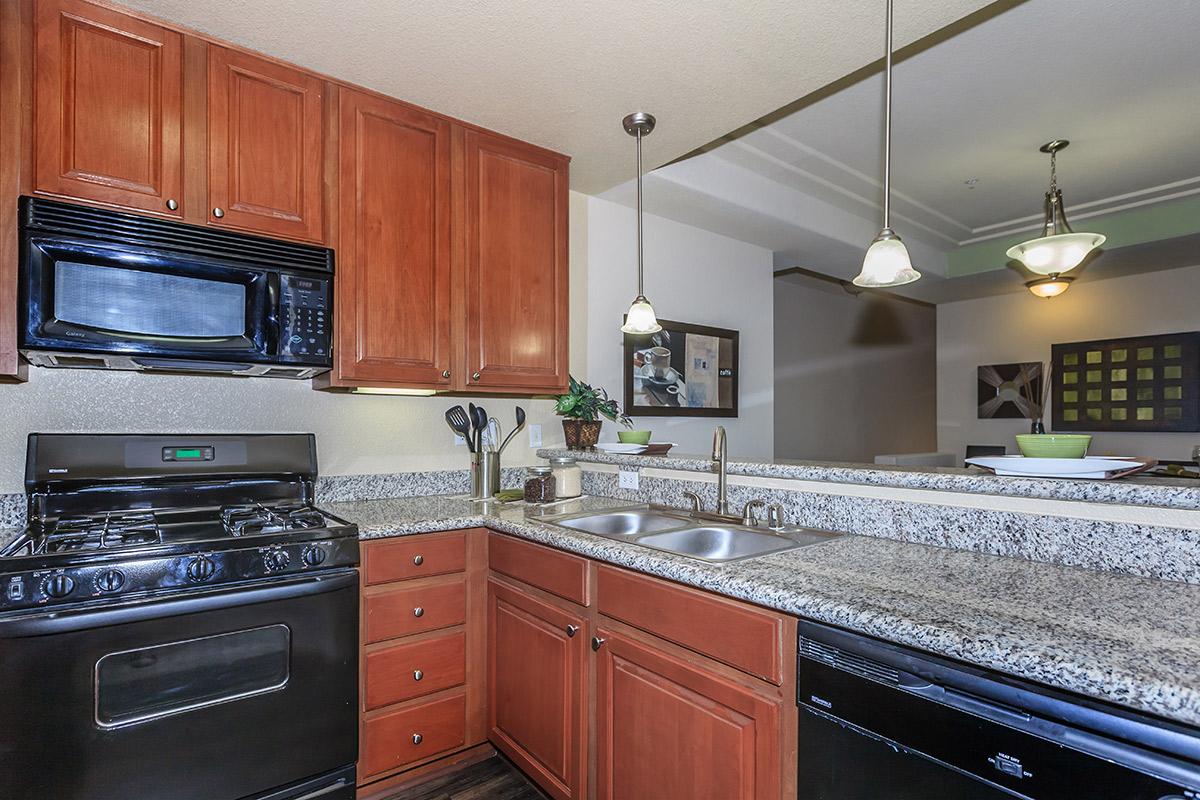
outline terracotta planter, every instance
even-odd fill
[[[601,428],[603,423],[599,420],[593,421],[586,421],[574,419],[566,419],[562,421],[567,449],[580,450],[594,447],[598,441]]]

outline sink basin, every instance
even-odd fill
[[[719,526],[702,526],[644,536],[638,540],[638,544],[708,561],[725,562],[758,556],[799,547],[801,543],[790,537],[751,529]]]
[[[617,538],[627,538],[684,528],[690,524],[690,520],[646,509],[633,510],[584,515],[557,520],[554,524],[571,529],[603,536]]]

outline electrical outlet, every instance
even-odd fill
[[[540,448],[543,446],[542,427],[540,424],[531,424],[528,429],[529,441],[529,448]]]
[[[639,472],[635,470],[619,470],[618,482],[619,488],[635,491],[639,490]]]
[[[465,437],[459,434],[454,434],[454,446],[466,446],[466,441]]]

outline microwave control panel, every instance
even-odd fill
[[[331,332],[331,307],[330,284],[329,280],[284,274],[281,278],[281,294],[280,311],[282,319],[281,354],[296,356],[303,360],[315,359],[322,360],[328,359],[330,352]]]

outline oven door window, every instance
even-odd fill
[[[217,338],[240,337],[246,333],[247,291],[243,284],[164,273],[95,265],[63,260],[54,264],[54,315],[59,321],[94,329],[138,336],[184,338]]]
[[[290,671],[290,630],[285,624],[262,627],[108,654],[98,660],[95,667],[95,721],[102,728],[120,727],[279,690],[287,684]]]

